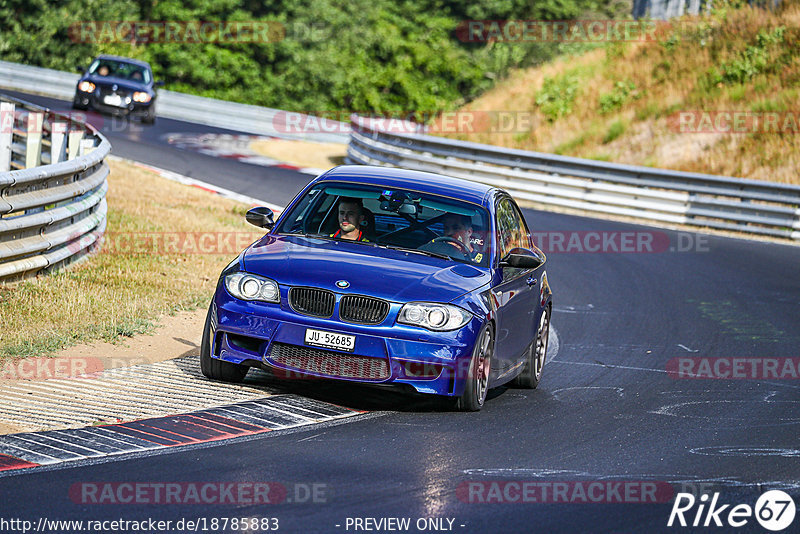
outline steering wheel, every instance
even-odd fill
[[[466,245],[460,241],[456,239],[449,237],[445,236],[441,236],[432,240],[432,243],[446,243],[457,246],[460,250],[465,256],[469,256],[470,252]]]

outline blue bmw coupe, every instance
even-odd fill
[[[274,222],[272,210],[260,206],[247,212],[246,221],[267,230],[267,234],[247,248],[222,272],[206,319],[200,357],[203,375],[213,379],[235,382],[243,380],[250,367],[262,368],[280,378],[323,378],[363,383],[403,385],[418,392],[452,397],[461,411],[481,410],[489,388],[511,382],[520,387],[535,388],[539,384],[547,351],[552,299],[544,267],[545,255],[533,245],[524,217],[513,199],[501,189],[436,174],[369,166],[340,166],[312,180]]]

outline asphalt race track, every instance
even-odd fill
[[[554,295],[553,323],[557,333],[539,390],[496,389],[481,413],[454,413],[436,402],[391,391],[325,383],[283,384],[287,391],[367,412],[338,422],[108,460],[6,473],[0,478],[3,518],[63,520],[199,520],[211,531],[213,518],[278,518],[280,532],[354,532],[393,529],[387,518],[411,518],[407,532],[442,530],[460,532],[729,532],[732,527],[667,527],[675,493],[718,494],[719,504],[754,506],[762,491],[782,488],[800,505],[800,380],[785,371],[780,378],[691,379],[667,371],[708,358],[740,358],[793,358],[795,372],[800,352],[800,247],[720,237],[526,210],[528,222],[548,256],[546,270]],[[202,126],[161,119],[138,134],[107,132],[115,154],[179,172],[254,197],[282,204],[309,178],[283,169],[266,169],[182,151],[159,142],[166,133],[220,131]],[[277,502],[253,504],[244,497],[226,504],[96,503],[76,489],[122,483],[260,483],[279,488]],[[618,495],[606,488],[657,488],[655,503],[634,493]],[[628,252],[617,251],[624,234],[647,243]],[[596,503],[575,488],[606,487]],[[753,517],[735,532],[766,532]],[[538,488],[523,498],[520,487]],[[697,505],[685,514],[693,522]],[[798,529],[799,517],[786,532]],[[730,508],[718,516],[725,522]]]

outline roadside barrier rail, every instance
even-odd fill
[[[91,126],[41,107],[0,94],[0,282],[53,271],[98,249],[106,227],[106,201],[108,166],[105,160],[111,149],[110,143]]]
[[[387,131],[381,127],[385,123],[353,114],[347,160],[351,163],[401,167],[455,176],[503,188],[519,199],[553,207],[575,209],[592,213],[626,216],[647,221],[695,226],[800,240],[800,186],[739,178],[676,171],[598,161],[511,149],[450,139],[418,133],[410,126],[401,132]]]

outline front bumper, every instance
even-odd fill
[[[246,302],[230,297],[224,289],[219,289],[214,300],[218,325],[213,335],[212,357],[233,363],[264,367],[280,378],[305,380],[320,378],[366,383],[408,385],[421,393],[456,396],[463,394],[474,344],[480,331],[483,319],[475,317],[461,329],[449,332],[433,332],[425,329],[394,323],[401,304],[392,303],[387,318],[379,325],[362,325],[301,315],[289,308],[284,297],[281,305],[258,302]],[[357,336],[353,352],[305,345],[306,328]]]
[[[126,116],[146,116],[154,102],[153,98],[148,103],[130,102],[123,106],[113,106],[104,104],[94,93],[87,93],[77,90],[73,101],[74,105],[84,108],[87,108],[111,115]]]

